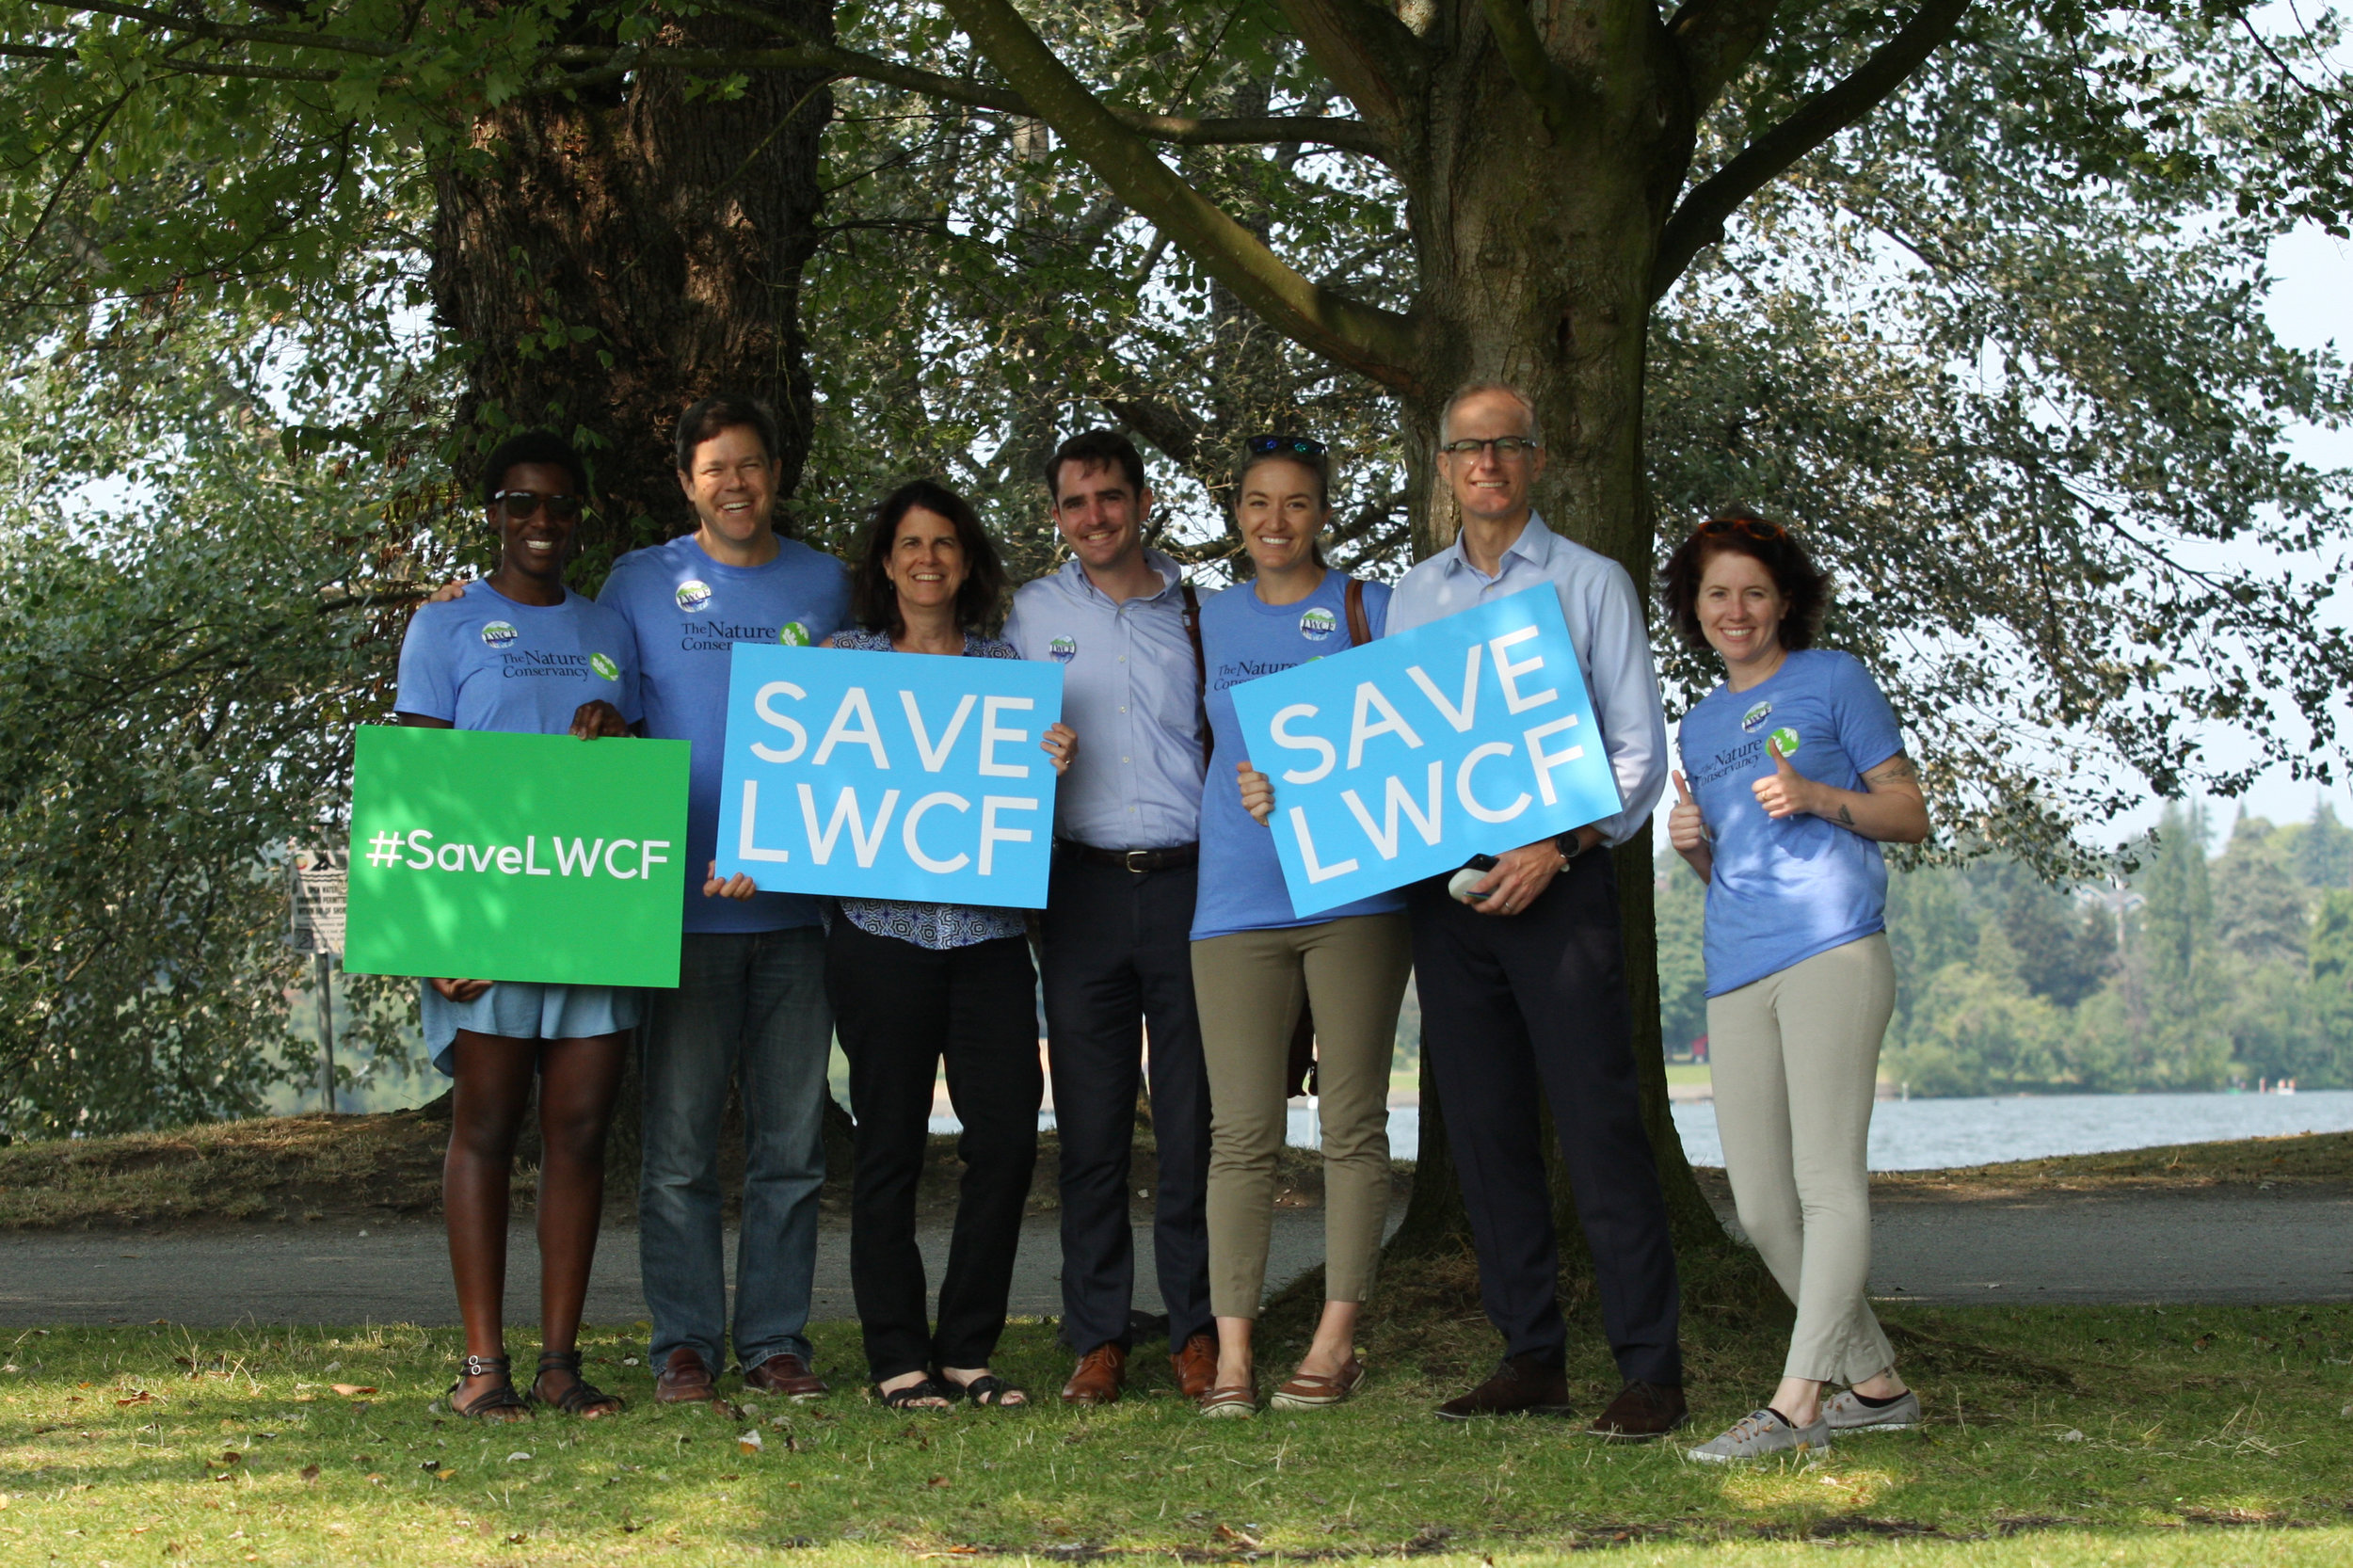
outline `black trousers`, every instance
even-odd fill
[[[1416,885],[1408,892],[1425,1053],[1435,1079],[1480,1261],[1483,1306],[1512,1354],[1559,1364],[1566,1335],[1556,1294],[1559,1257],[1541,1142],[1540,1094],[1552,1112],[1594,1267],[1604,1323],[1623,1378],[1680,1386],[1679,1293],[1664,1201],[1640,1112],[1614,869],[1606,854],[1579,856],[1526,911],[1512,917],[1480,915],[1447,895],[1445,876]]]
[[[1080,1352],[1108,1342],[1128,1346],[1134,1278],[1133,1240],[1128,1219],[1130,1154],[1144,1039],[1140,1025],[1148,1024],[1150,1101],[1159,1159],[1154,1233],[1158,1281],[1169,1316],[1172,1346],[1214,1326],[1209,1296],[1206,1191],[1210,1123],[1208,1082],[1193,997],[1190,936],[1198,878],[1192,866],[1143,873],[1087,863],[1057,851],[1042,937],[1043,985],[1061,1159],[1064,1343]]]
[[[850,1073],[855,1135],[851,1254],[853,1288],[871,1373],[875,1382],[933,1366],[986,1366],[1001,1333],[1026,1198],[1034,1166],[1042,1084],[1034,1026],[1034,974],[1024,937],[1006,937],[950,950],[931,950],[865,931],[838,915],[827,938],[827,985]],[[965,1165],[935,1333],[927,1328],[927,1282],[916,1240],[915,1208],[936,1074],[943,1055],[951,1100],[963,1128],[957,1150]]]

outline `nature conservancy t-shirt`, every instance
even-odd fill
[[[608,701],[632,724],[640,718],[640,664],[635,640],[622,616],[574,592],[553,606],[519,604],[478,579],[456,600],[420,606],[405,635],[399,664],[395,710],[447,721],[457,729],[558,735],[568,731],[578,707],[596,699]]]
[[[1714,839],[1704,929],[1707,996],[1718,996],[1884,928],[1886,872],[1880,845],[1842,825],[1808,813],[1772,820],[1756,800],[1751,785],[1776,771],[1767,741],[1775,737],[1797,773],[1849,792],[1864,790],[1862,775],[1903,750],[1896,714],[1860,661],[1843,652],[1811,649],[1790,652],[1771,678],[1739,694],[1721,685],[1684,716],[1678,737],[1684,773]]]
[[[817,645],[848,621],[849,576],[840,562],[798,541],[780,538],[778,555],[759,568],[720,565],[690,535],[659,546],[630,552],[615,563],[598,601],[620,614],[634,632],[642,659],[646,731],[653,737],[691,743],[690,813],[683,881],[684,930],[689,933],[760,932],[819,923],[819,901],[803,895],[760,893],[746,901],[704,897],[700,889],[716,843],[731,649],[736,643]]]
[[[1268,605],[1246,582],[1205,600],[1201,625],[1207,677],[1207,707],[1215,742],[1205,779],[1201,808],[1199,883],[1192,937],[1196,940],[1242,931],[1289,927],[1404,908],[1402,892],[1380,894],[1300,919],[1293,912],[1271,831],[1252,818],[1241,804],[1235,764],[1249,756],[1231,694],[1234,686],[1353,647],[1345,614],[1346,574],[1328,570],[1314,593],[1292,604]],[[1376,638],[1383,633],[1392,590],[1387,584],[1367,582],[1362,592],[1368,628]]]

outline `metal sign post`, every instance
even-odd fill
[[[336,1111],[332,1004],[332,978],[335,963],[344,951],[347,888],[347,853],[341,849],[308,847],[296,842],[289,844],[288,873],[290,921],[287,942],[295,951],[312,953],[321,1051],[320,1086],[323,1108],[330,1114]]]

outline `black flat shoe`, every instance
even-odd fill
[[[589,1384],[582,1374],[583,1353],[576,1350],[563,1352],[542,1351],[536,1367],[540,1378],[551,1371],[568,1373],[570,1381],[552,1400],[539,1395],[537,1377],[527,1398],[533,1401],[550,1404],[566,1415],[587,1419],[600,1418],[606,1415],[618,1415],[627,1409],[627,1402],[622,1397],[605,1392]]]

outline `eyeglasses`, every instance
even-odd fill
[[[565,494],[546,494],[526,489],[499,491],[491,497],[492,506],[500,510],[506,520],[520,522],[543,509],[552,520],[575,520],[582,515],[584,504],[582,497]]]
[[[1784,539],[1787,532],[1779,525],[1763,520],[1744,517],[1725,517],[1710,520],[1701,524],[1694,532],[1695,536],[1720,536],[1737,532],[1756,539],[1770,541]]]
[[[1539,450],[1541,443],[1533,437],[1506,436],[1488,439],[1463,439],[1442,444],[1439,449],[1442,453],[1463,456],[1473,456],[1490,448],[1498,458],[1512,458]]]
[[[1328,451],[1325,443],[1303,437],[1270,435],[1262,435],[1249,439],[1247,451],[1255,456],[1279,453],[1289,453],[1311,456],[1321,456]]]

